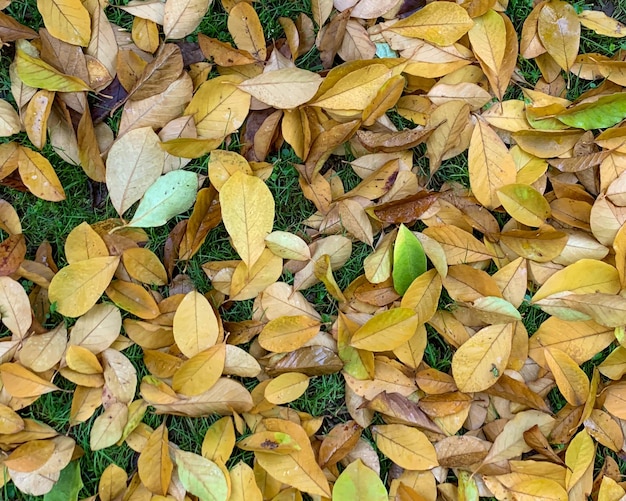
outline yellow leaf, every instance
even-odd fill
[[[442,282],[441,277],[435,269],[431,269],[419,276],[414,280],[406,291],[401,301],[401,307],[414,309],[417,314],[419,323],[424,323],[429,321],[436,312],[440,295],[442,290]]]
[[[228,30],[232,36],[237,48],[248,52],[259,61],[265,61],[267,54],[265,40],[261,23],[257,14],[252,5],[246,2],[239,2],[231,8],[228,17]]]
[[[247,464],[241,461],[229,470],[231,487],[231,495],[228,501],[263,501],[263,496],[256,482],[254,472]]]
[[[193,115],[196,123],[197,132],[200,139],[214,139],[221,140],[238,129],[243,123],[249,112],[251,96],[235,86],[245,80],[239,75],[224,75],[207,81],[199,87],[185,111],[185,115]],[[213,148],[219,145],[215,144]]]
[[[569,291],[580,294],[602,292],[609,294],[616,294],[621,289],[618,272],[614,267],[606,263],[600,261],[589,259],[581,259],[581,260],[553,274],[533,296],[532,302],[536,302],[554,294],[565,291]]]
[[[496,12],[492,8],[483,15],[474,19],[474,24],[468,32],[468,36],[475,54],[481,61],[495,73],[499,73],[505,55],[506,45],[506,28],[503,18]]]
[[[98,494],[101,501],[113,501],[122,494],[126,490],[128,478],[126,471],[113,463],[106,467],[101,476],[98,486]]]
[[[383,312],[376,315],[357,330],[352,337],[350,343],[353,347],[370,351],[381,351],[394,350],[413,337],[419,324],[419,320],[416,313],[413,309],[401,307]]]
[[[524,225],[538,227],[545,223],[546,218],[550,216],[551,211],[550,206],[546,199],[536,190],[529,185],[521,184],[513,184],[504,186],[497,191],[497,195],[505,210],[516,220]]]
[[[529,345],[529,356],[542,366],[546,367],[544,348],[549,347],[555,347],[567,353],[579,365],[588,360],[612,343],[615,339],[613,328],[608,328],[591,321],[567,321],[554,317],[549,317],[530,338]]]
[[[24,116],[24,126],[30,141],[38,149],[42,149],[46,142],[48,124],[48,120],[52,108],[52,104],[55,96],[54,92],[46,90],[39,90],[33,97],[28,104]]]
[[[71,345],[66,349],[65,358],[66,362],[69,368],[77,372],[84,374],[94,374],[103,373],[103,368],[95,355],[91,351],[81,346]]]
[[[82,46],[86,47],[89,43],[91,38],[91,20],[88,11],[79,0],[37,0],[37,7],[43,19],[45,26],[52,36],[70,44]]]
[[[150,435],[139,457],[137,464],[139,476],[142,482],[152,493],[166,495],[171,481],[173,467],[173,463],[170,457],[169,450],[168,430],[164,423],[163,423]]]
[[[202,20],[213,0],[178,0],[165,3],[164,11],[163,30],[165,38],[174,39],[180,39],[192,33],[198,26]]]
[[[166,271],[163,265],[157,256],[149,249],[137,247],[124,250],[122,257],[122,261],[127,271],[132,278],[148,285],[157,285],[161,286],[166,285],[168,280]]]
[[[105,243],[95,230],[87,223],[83,222],[72,230],[68,235],[65,242],[65,253],[67,261],[69,264],[95,257],[104,257],[109,256],[109,252]]]
[[[100,450],[115,444],[122,435],[125,424],[126,425],[128,417],[128,407],[124,404],[120,402],[115,402],[106,409],[103,414],[97,417],[94,422],[90,434],[90,447],[92,451]]]
[[[388,81],[393,72],[385,64],[372,64],[361,68],[357,69],[338,79],[330,88],[326,89],[322,87],[318,96],[309,104],[313,106],[321,107],[327,110],[364,110],[372,101],[375,97],[379,89]]]
[[[438,465],[437,454],[434,447],[423,432],[409,426],[398,424],[390,425],[378,425],[371,428],[374,439],[381,452],[400,467],[411,470],[428,470]]]
[[[184,355],[190,358],[207,349],[214,345],[217,341],[219,334],[219,329],[218,320],[213,309],[207,299],[202,295],[196,291],[190,291],[185,297],[179,305],[174,316],[173,323],[174,338],[178,347]]]
[[[462,345],[455,353],[452,360],[452,372],[458,388],[464,392],[476,392],[485,390],[496,383],[506,368],[510,355],[514,323],[491,325],[480,330]]]
[[[42,199],[50,201],[58,201],[65,200],[65,192],[50,162],[43,156],[37,152],[20,145],[19,152],[19,163],[18,167],[21,179],[30,191],[36,196]]]
[[[120,308],[140,318],[148,320],[153,319],[160,315],[160,310],[152,294],[141,285],[133,282],[128,282],[124,280],[113,280],[105,291],[107,296]]]
[[[389,29],[394,32],[407,37],[420,38],[441,46],[448,46],[460,39],[474,24],[467,11],[457,4],[448,2],[434,2],[404,19],[392,25]]]
[[[302,396],[307,389],[309,384],[309,377],[304,374],[295,372],[281,374],[270,382],[265,388],[264,395],[266,400],[276,405],[280,405],[291,402]]]
[[[573,6],[567,2],[560,0],[553,0],[545,4],[540,11],[538,18],[538,24],[537,28],[539,37],[544,47],[561,68],[568,72],[578,55],[581,28],[579,19]]]
[[[323,472],[317,463],[308,436],[302,427],[297,424],[281,419],[270,418],[263,421],[266,430],[272,432],[282,432],[289,436],[300,446],[300,450],[296,450],[284,455],[273,454],[268,452],[255,452],[255,456],[260,466],[270,474],[275,479],[309,494],[323,496],[330,498],[331,492],[328,482]]]
[[[213,150],[210,154],[207,166],[209,179],[217,191],[220,191],[225,182],[236,172],[239,171],[249,175],[253,174],[252,170],[247,160],[242,156],[235,152],[222,150]]]
[[[25,424],[22,418],[18,414],[5,404],[0,404],[0,433],[8,435],[11,434],[16,433],[24,429]]]
[[[265,238],[271,233],[274,221],[274,199],[269,189],[261,179],[238,172],[235,172],[220,190],[220,200],[223,222],[232,240],[233,246],[245,264],[250,267],[258,260],[265,248]]]
[[[279,109],[291,109],[302,105],[309,101],[316,93],[322,81],[321,77],[315,73],[295,67],[293,68],[283,68],[258,75],[239,84],[238,88],[250,94],[262,102]]]
[[[50,91],[71,92],[77,92],[90,90],[89,86],[82,80],[74,76],[63,74],[39,58],[33,57],[22,50],[18,48],[15,60],[17,76],[21,79],[23,83],[31,87],[45,89]]]
[[[622,38],[626,36],[626,26],[615,19],[611,18],[601,10],[584,10],[577,16],[584,27],[592,30],[600,35],[617,38]]]
[[[305,315],[296,315],[292,316],[284,316],[271,320],[265,325],[258,338],[259,344],[266,350],[279,353],[292,351],[301,347],[308,341],[317,335],[320,330],[320,322],[317,320]]]
[[[589,381],[585,373],[573,359],[563,351],[553,347],[545,350],[545,356],[546,362],[555,379],[558,389],[570,405],[577,406],[583,405],[587,399],[589,394]]]
[[[52,440],[34,440],[19,446],[3,461],[4,465],[12,470],[25,473],[32,472],[39,469],[46,464],[54,452],[56,446]]]
[[[172,387],[176,392],[189,396],[198,395],[208,390],[218,381],[222,374],[224,368],[225,354],[226,349],[224,344],[220,343],[209,348],[195,355],[183,363],[173,376],[172,383]]]
[[[512,157],[504,143],[488,124],[479,119],[472,134],[468,155],[470,184],[474,195],[482,205],[489,209],[493,209],[499,206],[500,202],[496,191],[504,186],[515,182],[517,171]]]
[[[232,418],[227,416],[220,419],[214,423],[208,428],[202,443],[202,456],[210,460],[226,462],[231,455],[235,444],[235,431]]]
[[[119,256],[109,256],[107,257],[97,257],[77,262],[62,269],[55,275],[50,284],[48,294],[51,302],[56,302],[57,312],[69,317],[78,317],[84,314],[95,304],[109,284],[116,270],[120,260]]]
[[[592,439],[589,435],[587,431],[582,429],[571,441],[565,455],[565,461],[567,468],[565,475],[565,481],[568,492],[581,479],[589,467],[593,465],[595,454],[595,445]]]
[[[49,393],[58,389],[54,384],[43,379],[27,369],[16,363],[5,363],[0,366],[0,377],[6,391],[12,396],[16,398],[22,398],[37,397],[45,393]]]

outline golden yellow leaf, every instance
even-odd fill
[[[18,414],[5,404],[0,404],[0,433],[8,435],[11,434],[16,433],[24,429],[24,422],[22,418]]]
[[[231,492],[230,501],[262,501],[263,497],[255,479],[254,471],[247,464],[240,460],[229,472],[230,476]]]
[[[232,240],[233,246],[247,266],[251,267],[259,258],[265,248],[265,238],[271,233],[274,221],[274,199],[269,189],[261,179],[238,172],[236,172],[224,184],[220,191],[220,200],[223,222]]]
[[[67,261],[69,264],[95,257],[104,257],[109,256],[109,252],[105,243],[95,230],[87,223],[83,222],[72,230],[68,235],[65,242],[65,253]]]
[[[248,52],[259,61],[265,61],[267,54],[265,40],[261,23],[254,7],[246,2],[237,2],[230,11],[228,17],[228,30],[232,36],[237,48]]]
[[[169,449],[168,430],[164,423],[163,423],[151,434],[139,456],[137,464],[139,476],[142,482],[152,493],[166,495],[171,481],[173,467],[173,463],[170,457]]]
[[[608,328],[591,321],[567,321],[554,317],[549,317],[530,338],[529,345],[529,356],[542,366],[546,366],[544,348],[555,347],[567,353],[579,365],[588,360],[608,346],[615,338],[613,328]]]
[[[89,44],[91,37],[91,20],[88,12],[79,0],[37,0],[37,7],[43,19],[45,26],[52,36],[68,43],[85,47]]]
[[[160,313],[159,308],[152,294],[141,285],[133,282],[128,282],[124,280],[113,280],[105,290],[107,296],[120,308],[131,313],[140,318],[148,320],[156,318]]]
[[[553,374],[558,388],[561,393],[568,403],[574,406],[583,405],[587,399],[589,394],[589,381],[585,373],[571,357],[561,350],[553,347],[546,349],[544,354],[547,365]]]
[[[147,285],[165,285],[167,282],[167,274],[163,265],[157,256],[147,248],[130,248],[125,250],[122,255],[122,263],[131,277]]]
[[[327,110],[364,110],[372,101],[375,97],[378,91],[391,76],[392,72],[385,64],[372,64],[361,68],[357,69],[341,77],[329,88],[321,87],[319,92],[315,99],[308,105],[321,107]]]
[[[16,398],[22,398],[37,397],[45,393],[49,393],[58,389],[56,385],[43,379],[19,364],[15,363],[5,363],[0,366],[0,377],[6,391],[12,396]]]
[[[504,143],[486,122],[479,120],[474,128],[468,153],[470,184],[474,195],[482,205],[489,209],[493,209],[501,205],[496,191],[507,184],[513,184],[516,179],[516,170],[514,161]]]
[[[50,91],[71,92],[77,92],[90,90],[89,86],[82,80],[74,76],[63,74],[50,65],[38,58],[32,56],[18,48],[16,55],[16,73],[23,83],[31,87],[46,89]]]
[[[247,160],[242,156],[235,152],[222,150],[213,150],[210,154],[207,166],[210,181],[217,191],[220,191],[225,182],[236,172],[240,171],[251,176],[253,173]]]
[[[24,118],[24,126],[30,141],[38,149],[42,149],[45,145],[47,136],[48,120],[52,108],[52,104],[55,96],[54,92],[46,90],[39,90],[29,102],[26,111]]]
[[[92,258],[74,263],[60,270],[51,281],[48,293],[51,302],[56,302],[57,310],[65,316],[76,317],[83,315],[95,304],[111,281],[120,260],[119,256]]]
[[[452,360],[452,372],[456,383],[459,389],[464,392],[473,392],[482,391],[495,384],[505,370],[510,355],[514,323],[491,325],[480,330],[460,347],[455,353]]]
[[[24,146],[20,146],[19,151],[18,169],[23,182],[34,195],[45,200],[52,201],[58,201],[65,200],[65,192],[50,162],[42,155]]]
[[[52,440],[33,440],[19,446],[3,461],[4,465],[12,470],[25,473],[32,472],[39,469],[46,464],[54,452],[56,445]]]
[[[497,195],[505,210],[516,220],[525,225],[530,226],[538,227],[545,223],[545,219],[550,216],[551,211],[550,206],[545,198],[536,190],[529,185],[521,184],[512,184],[504,186],[497,191]]]
[[[309,386],[309,377],[304,374],[296,372],[291,372],[282,374],[271,380],[265,388],[264,395],[266,400],[276,405],[280,405],[291,402],[302,396]]]
[[[355,348],[371,351],[381,351],[394,350],[413,337],[419,324],[419,318],[415,311],[411,308],[401,307],[386,311],[378,314],[369,320],[354,333],[349,344]]]
[[[565,455],[565,462],[567,467],[565,479],[566,486],[569,492],[579,480],[580,481],[585,474],[588,468],[593,465],[595,454],[595,445],[592,439],[589,435],[587,431],[583,429],[571,441]]]
[[[236,441],[233,421],[231,417],[225,416],[214,423],[208,428],[202,443],[202,456],[213,461],[220,461],[225,462],[231,455]]]
[[[304,315],[295,315],[293,316],[283,316],[272,320],[265,325],[258,338],[259,343],[264,349],[278,353],[283,352],[289,352],[301,347],[308,341],[314,337],[320,330],[320,321]]]
[[[308,436],[300,425],[281,419],[270,418],[263,421],[266,430],[272,432],[281,432],[289,436],[300,446],[300,450],[296,450],[284,455],[273,454],[269,452],[255,452],[255,456],[260,466],[270,474],[275,479],[309,494],[324,496],[330,499],[331,493],[330,487],[323,472],[317,463]]]
[[[322,81],[321,77],[315,73],[295,67],[293,68],[284,68],[267,72],[245,81],[238,85],[238,88],[250,94],[260,101],[278,109],[293,109],[306,103],[315,95]]]
[[[100,450],[115,444],[122,435],[125,424],[126,425],[128,417],[128,407],[124,404],[120,402],[115,402],[104,411],[104,413],[97,417],[94,422],[90,434],[90,447],[92,451]]]
[[[392,25],[389,29],[396,33],[408,37],[420,38],[445,47],[455,42],[471,29],[474,24],[467,11],[457,4],[446,2],[436,2],[427,5],[410,16]]]
[[[473,19],[474,24],[468,32],[468,36],[475,54],[479,60],[495,73],[499,73],[505,55],[506,45],[506,29],[504,21],[502,17],[491,8],[483,15]]]
[[[126,471],[112,462],[102,473],[98,486],[98,495],[101,501],[112,501],[122,494],[126,489],[128,479]]]
[[[172,383],[172,387],[176,392],[189,396],[198,395],[208,390],[218,381],[222,374],[224,367],[226,349],[224,344],[220,343],[209,348],[195,355],[183,363],[173,376]]]
[[[196,291],[191,291],[185,297],[179,305],[174,316],[173,325],[174,337],[177,345],[183,354],[189,358],[213,346],[217,341],[219,334],[219,327],[218,320],[213,309],[207,299]]]
[[[544,5],[541,10],[538,17],[537,33],[543,45],[552,57],[562,69],[568,72],[575,60],[579,49],[581,28],[579,19],[573,6],[567,2],[560,0],[552,0]]]
[[[94,374],[103,373],[103,370],[102,366],[95,355],[91,351],[81,346],[71,345],[66,348],[65,359],[69,368],[77,372],[85,374]]]
[[[600,261],[588,259],[583,259],[552,275],[533,296],[532,301],[536,302],[553,294],[565,291],[569,291],[582,294],[586,293],[603,292],[609,294],[616,294],[621,288],[617,270],[612,266],[606,263]]]
[[[434,447],[423,432],[409,426],[398,424],[390,425],[377,425],[372,427],[372,433],[376,444],[383,454],[399,466],[411,470],[428,470],[438,465],[437,454]]]
[[[221,140],[240,128],[249,112],[251,96],[236,87],[245,79],[236,75],[224,75],[207,81],[201,85],[195,93],[191,101],[185,110],[185,115],[193,115],[196,125],[198,136],[202,139],[210,139]],[[216,147],[220,144],[216,142],[211,149]]]

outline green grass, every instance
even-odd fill
[[[46,202],[26,193],[0,187],[0,196],[13,204],[20,217],[28,243],[28,257],[32,259],[39,244],[44,241],[51,242],[58,266],[65,266],[64,243],[69,232],[84,220],[90,223],[117,216],[109,201],[101,208],[94,208],[88,178],[80,168],[66,163],[47,145],[42,152],[52,163],[66,191],[67,199],[59,203]],[[89,430],[99,412],[86,423],[73,427],[69,427],[69,407],[73,385],[58,377],[57,383],[66,391],[46,394],[22,412],[24,416],[44,421],[61,433],[73,437],[86,454],[80,459],[84,486],[81,497],[95,494],[100,474],[112,462],[131,472],[136,468],[137,454],[125,445],[94,452],[89,451]],[[267,159],[274,164],[274,170],[267,183],[276,200],[275,229],[292,232],[305,236],[304,220],[315,212],[315,208],[302,194],[293,164],[301,162],[287,144]],[[343,378],[338,374],[312,378],[309,388],[291,407],[325,418],[321,432],[328,432],[333,425],[350,419],[345,403]],[[221,225],[211,232],[198,254],[187,263],[179,263],[178,271],[188,273],[200,292],[209,291],[210,284],[200,265],[207,261],[237,258]],[[144,421],[155,428],[166,418],[172,441],[185,450],[198,452],[207,429],[217,418],[162,417],[149,411]],[[269,43],[283,36],[278,17],[296,18],[300,12],[310,13],[310,1],[275,0],[255,3]],[[469,187],[466,153],[443,162],[432,178],[429,188],[437,189],[447,182],[456,182]],[[453,350],[435,331],[428,326],[428,343],[424,356],[425,362],[441,371],[450,370]],[[232,41],[226,27],[227,18],[219,2],[215,2],[197,31],[226,42]],[[583,28],[581,52],[599,52],[610,56],[626,48],[626,41],[598,36]],[[335,275],[342,290],[362,272],[363,260],[371,250],[366,244],[355,243],[350,260]],[[37,30],[43,24],[34,0],[16,0],[4,12]],[[328,322],[337,314],[337,305],[320,283],[303,292]],[[8,70],[13,55],[11,46],[0,51],[0,97],[12,102]],[[164,227],[148,230],[148,247],[161,255],[169,233],[177,221],[189,216],[184,213]],[[510,0],[507,12],[519,33],[524,20],[532,8],[532,0]],[[221,312],[225,321],[247,320],[252,316],[253,300],[237,302]],[[547,316],[540,310],[524,302],[520,310],[530,336]],[[360,181],[350,168],[338,162],[334,166],[347,192]],[[132,16],[112,6],[106,10],[111,21],[126,29],[132,25]],[[317,49],[313,49],[299,58],[298,66],[314,71],[321,70]],[[573,99],[597,84],[571,77],[568,98]],[[526,79],[533,85],[541,73],[534,62],[520,59],[520,68]],[[146,373],[140,348],[134,346],[125,352],[141,376]],[[8,500],[35,500],[18,492],[9,484],[0,489],[0,498]],[[415,149],[415,163],[425,175],[429,172],[423,145]],[[236,449],[227,466],[232,466],[240,460],[251,462],[252,454]],[[605,351],[583,366],[587,374],[609,354]],[[565,404],[559,392],[551,392],[549,398],[556,411]],[[615,18],[626,21],[626,7],[623,2],[616,2]],[[191,162],[191,169],[206,173],[206,158]],[[392,111],[391,116],[398,127],[414,127]],[[45,327],[52,327],[63,319],[58,315],[52,315]],[[115,131],[121,113],[119,110],[108,122]],[[386,479],[391,463],[383,457],[382,476]],[[576,9],[590,7],[596,2],[575,2]],[[519,97],[522,91],[514,86],[507,97]],[[23,144],[28,144],[25,133],[13,138]],[[111,5],[124,5],[127,0],[114,0]],[[229,148],[236,150],[238,143],[236,136]],[[0,336],[7,335],[7,330],[0,326]],[[293,278],[286,274],[283,279],[291,282]],[[195,34],[186,39],[195,42]],[[372,440],[368,430],[364,437]],[[7,236],[0,231],[0,238]]]

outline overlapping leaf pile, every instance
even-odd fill
[[[97,496],[103,501],[148,499],[253,500],[321,499],[346,500],[525,499],[582,500],[592,491],[603,501],[623,499],[626,494],[616,462],[608,453],[594,472],[597,445],[623,455],[626,426],[626,297],[626,127],[619,125],[626,116],[626,61],[597,54],[578,54],[581,29],[612,37],[626,36],[626,27],[599,11],[577,11],[565,0],[537,1],[518,37],[503,0],[436,1],[423,5],[393,0],[313,0],[312,16],[279,19],[285,36],[268,44],[253,3],[221,0],[234,45],[198,33],[199,48],[178,40],[193,34],[209,8],[210,0],[133,0],[121,8],[135,17],[130,34],[116,28],[96,0],[38,0],[44,26],[37,33],[0,11],[0,40],[15,50],[10,72],[12,102],[0,100],[0,172],[0,183],[55,202],[66,196],[50,162],[38,150],[49,142],[63,160],[81,167],[93,181],[105,183],[119,218],[74,227],[61,250],[68,265],[58,269],[50,246],[43,242],[30,260],[19,216],[8,202],[0,200],[0,228],[8,235],[0,245],[0,313],[9,335],[0,342],[0,455],[4,477],[24,493],[76,500],[81,483],[75,439],[20,413],[63,379],[75,384],[69,424],[79,426],[96,414],[89,437],[92,451],[126,443],[139,454],[135,473],[110,465],[101,477]],[[274,168],[266,159],[286,143],[303,162],[297,166],[302,193],[315,207],[300,234],[273,230],[277,208],[265,181]],[[345,403],[352,419],[320,434],[324,419],[286,406],[305,393],[311,379],[340,371],[345,380]],[[207,432],[199,455],[170,443],[165,423],[153,430],[141,420],[151,411],[192,417],[222,415]],[[222,221],[240,260],[201,262],[213,288],[201,295],[183,270]],[[450,182],[437,192],[424,189],[443,162],[468,150],[469,190]],[[361,275],[342,291],[334,275],[350,258],[354,240],[372,246]],[[422,360],[428,341],[427,327],[455,351],[448,373],[430,367]],[[301,291],[321,281],[339,310],[327,323]],[[172,226],[166,245],[157,254],[147,249],[145,228],[161,226],[193,207],[189,217]],[[347,192],[328,159],[345,153],[346,143],[354,158],[349,165],[362,181]],[[222,307],[254,298],[252,318],[223,323]],[[549,316],[529,338],[519,309],[540,308]],[[140,380],[123,350],[139,344],[149,375]],[[598,81],[573,103],[562,96],[573,78]],[[519,59],[534,59],[542,75],[533,87],[516,70]],[[323,72],[299,68],[299,56],[317,50]],[[413,163],[413,148],[424,143],[430,171],[422,173]],[[227,464],[235,447],[254,452],[254,464]],[[77,321],[45,328],[50,309]],[[383,484],[378,453],[396,465]],[[121,119],[115,132],[102,120],[121,107]],[[602,353],[602,361],[589,376],[579,366]],[[555,388],[568,403],[553,409],[547,394]],[[413,121],[413,127],[397,130],[391,114]],[[200,174],[188,166],[193,158],[209,158]],[[227,151],[233,133],[239,131],[240,150]],[[32,147],[9,138],[24,130]],[[508,92],[517,85],[524,91],[520,99],[507,99]],[[259,379],[251,392],[241,383]]]

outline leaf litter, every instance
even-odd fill
[[[72,438],[23,413],[43,395],[73,384],[69,422],[79,427],[94,417],[89,439],[91,452],[127,444],[138,456],[137,469],[128,472],[111,463],[102,473],[94,499],[240,500],[251,499],[415,500],[498,499],[623,499],[626,488],[611,452],[624,458],[626,422],[626,300],[626,231],[625,62],[618,56],[579,52],[582,32],[622,39],[626,27],[600,10],[581,10],[562,0],[535,2],[518,35],[506,12],[507,0],[443,2],[312,0],[310,13],[278,20],[285,36],[269,41],[253,3],[221,0],[232,44],[199,33],[196,47],[175,42],[194,34],[213,2],[205,0],[134,0],[121,8],[134,18],[130,32],[122,32],[105,17],[114,7],[91,1],[37,2],[44,26],[37,32],[0,11],[0,40],[16,49],[9,73],[11,93],[0,104],[0,185],[55,203],[68,196],[49,160],[39,152],[47,144],[96,183],[104,183],[119,218],[75,225],[63,246],[68,265],[58,268],[48,244],[40,241],[36,259],[30,261],[19,216],[9,201],[0,200],[0,317],[7,334],[0,341],[0,485],[11,482],[22,494],[77,501],[83,484],[78,460],[85,453]],[[278,208],[266,182],[275,169],[270,155],[288,145],[298,157],[298,186],[313,208],[299,233],[275,230]],[[349,421],[332,424],[291,406],[317,377],[337,373],[343,378]],[[208,428],[199,455],[172,443],[166,421],[153,430],[143,419],[154,413],[191,417],[223,416]],[[185,269],[222,221],[237,259],[199,263],[213,286],[205,295],[196,289]],[[443,162],[467,151],[468,187],[449,179],[435,192],[432,181]],[[355,241],[369,246],[361,275],[342,288],[337,277],[354,252]],[[450,368],[428,366],[424,355],[432,350],[432,332],[454,351]],[[323,317],[302,292],[318,283],[336,309]],[[226,309],[244,300],[254,300],[251,317],[225,322]],[[166,225],[170,232],[163,249],[148,250],[148,229]],[[343,156],[359,182],[347,190],[332,158]],[[529,308],[542,311],[545,319],[530,336],[522,321]],[[521,75],[518,56],[536,62],[539,77],[531,84]],[[140,379],[125,350],[139,346],[147,374]],[[573,77],[595,83],[575,100],[566,99]],[[302,68],[299,57],[316,49],[323,71]],[[413,148],[421,147],[430,163],[427,173],[413,162]],[[229,461],[237,448],[254,454],[252,463]],[[118,131],[102,120],[121,108]],[[48,326],[51,312],[77,320]],[[380,477],[382,456],[393,464],[388,476]],[[207,160],[201,172],[187,166],[193,158]],[[103,106],[89,106],[95,95],[113,99]],[[590,373],[585,363],[602,357]],[[506,98],[517,85],[519,98]],[[234,132],[242,142],[235,152]]]

